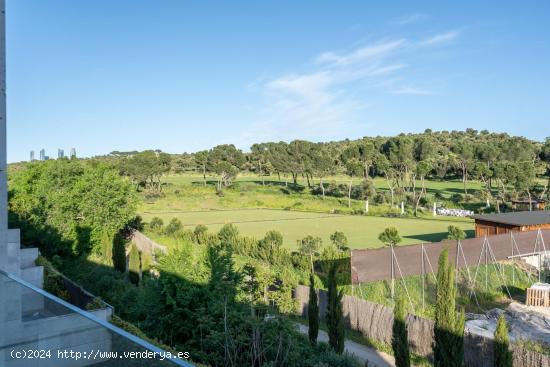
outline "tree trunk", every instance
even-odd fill
[[[353,178],[351,178],[349,183],[348,196],[348,207],[351,207],[351,193],[353,181]]]
[[[306,173],[306,177],[307,183],[308,188],[311,188],[310,178],[308,173]]]
[[[466,195],[468,194],[467,189],[467,167],[465,166],[463,166],[463,179],[464,191]]]
[[[321,176],[320,181],[320,186],[322,193],[322,199],[325,200],[325,191],[323,183],[323,180]]]
[[[370,167],[369,163],[364,163],[365,176],[365,180],[368,181],[369,179],[369,171]]]
[[[262,171],[262,167],[260,161],[259,164],[259,173],[261,177],[262,182],[262,186],[264,186],[265,185],[263,172]]]
[[[208,185],[207,184],[206,179],[206,168],[207,167],[203,166],[203,178],[204,186]]]

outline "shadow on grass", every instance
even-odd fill
[[[406,238],[419,240],[423,242],[441,242],[448,239],[448,232],[438,232],[436,233],[416,234],[404,236],[402,236]],[[474,230],[465,230],[465,231],[467,238],[470,238],[474,236],[475,232]]]

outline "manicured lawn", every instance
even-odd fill
[[[243,235],[262,238],[268,230],[278,230],[283,234],[285,246],[289,248],[296,248],[296,241],[308,235],[318,236],[322,238],[324,244],[330,243],[330,235],[336,231],[342,231],[348,237],[350,248],[375,248],[384,245],[376,238],[386,227],[395,226],[404,240],[401,244],[408,244],[439,241],[447,237],[447,227],[452,224],[458,226],[472,234],[473,226],[472,221],[443,219],[390,218],[384,217],[345,215],[262,209],[246,209],[240,210],[203,211],[186,212],[165,210],[145,210],[141,214],[146,222],[155,216],[162,218],[166,223],[174,217],[180,219],[187,228],[192,228],[198,224],[207,225],[211,231],[217,231],[226,223],[234,223]]]

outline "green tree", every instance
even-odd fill
[[[508,329],[505,317],[502,313],[499,317],[494,335],[494,367],[513,367],[513,357],[512,353],[509,348],[509,338]]]
[[[115,235],[113,239],[112,262],[115,269],[122,273],[126,273],[126,241],[122,232],[120,232]]]
[[[418,214],[418,209],[421,199],[426,195],[425,178],[433,168],[433,162],[429,159],[419,161],[414,172],[413,177],[413,186],[412,190],[414,199],[414,213],[416,217]],[[416,177],[420,178],[421,184],[420,190],[416,188]]]
[[[454,279],[454,270],[448,261],[448,249],[444,249],[439,258],[439,263],[437,276],[436,297],[434,334],[434,367],[463,367],[464,349],[463,339],[464,333],[464,311],[457,313],[456,308],[456,289]]]
[[[317,293],[315,288],[314,275],[312,272],[310,275],[309,299],[308,304],[308,323],[309,327],[308,332],[309,339],[311,344],[316,344],[318,335],[319,327],[319,311]]]
[[[466,239],[466,233],[460,228],[456,226],[452,225],[451,224],[448,228],[448,239],[457,241]]]
[[[139,284],[141,277],[141,264],[140,253],[136,246],[132,244],[130,249],[129,258],[129,265],[128,263],[130,281],[135,284]]]
[[[406,316],[405,301],[402,294],[397,300],[394,310],[394,318],[392,330],[392,349],[394,354],[396,367],[410,367],[410,355],[408,339],[408,331],[406,321]]]
[[[550,137],[546,138],[545,143],[541,149],[540,158],[546,165],[546,174],[548,178],[547,181],[546,186],[546,190],[550,189]]]
[[[240,171],[241,167],[245,162],[245,158],[241,150],[237,149],[234,145],[230,144],[220,145],[215,147],[209,152],[208,157],[207,167],[210,172],[213,172],[218,175],[217,186],[217,191],[222,193],[222,186],[229,186]]]
[[[345,346],[345,333],[342,303],[343,294],[342,290],[338,291],[336,275],[338,267],[337,264],[333,264],[330,269],[328,275],[327,308],[325,317],[328,331],[329,343],[330,347],[338,354],[342,354]]]
[[[348,247],[348,240],[344,233],[339,231],[337,231],[330,235],[330,239],[333,244],[335,245],[338,250],[343,251],[347,249]]]
[[[257,174],[261,177],[262,185],[265,185],[265,176],[270,173],[270,169],[272,166],[269,161],[268,146],[269,145],[261,143],[259,144],[253,144],[251,147],[251,152],[250,156],[252,165]]]
[[[455,155],[456,163],[459,168],[461,172],[464,190],[464,193],[467,194],[467,184],[469,169],[472,164],[474,156],[473,146],[472,142],[468,139],[462,139],[455,141],[452,147],[452,150]]]
[[[394,208],[395,198],[395,191],[398,185],[399,177],[396,169],[391,165],[389,160],[387,159],[385,155],[379,155],[376,162],[376,167],[379,172],[384,175],[387,185],[390,191],[391,199],[391,207]]]
[[[258,242],[258,248],[261,252],[260,256],[265,260],[268,260],[271,264],[275,264],[280,254],[283,243],[283,238],[282,234],[278,231],[271,230],[267,232],[263,239]]]
[[[385,229],[382,233],[380,233],[378,237],[380,241],[389,246],[394,246],[401,242],[403,240],[402,239],[399,234],[397,229],[394,227],[390,227]]]
[[[198,169],[202,172],[203,176],[203,181],[205,187],[207,183],[206,180],[206,175],[208,160],[208,156],[209,152],[206,150],[203,151],[195,152],[194,157],[195,163]]]
[[[353,183],[353,178],[361,174],[363,167],[358,159],[354,158],[352,158],[346,161],[346,174],[349,176],[350,180],[348,186],[348,207],[351,207],[351,195]]]
[[[9,225],[21,229],[22,242],[36,244],[45,256],[58,256],[77,255],[90,252],[100,254],[105,239],[114,237],[117,232],[125,227],[136,215],[137,196],[131,183],[120,177],[118,172],[106,164],[92,160],[76,160],[52,160],[22,165],[18,170],[10,170],[9,195]]]
[[[165,174],[169,172],[171,165],[171,157],[170,155],[159,150],[147,150],[138,153],[127,155],[125,158],[121,160],[119,169],[122,175],[129,176],[136,186],[136,187],[143,186],[157,191],[161,191],[161,177]]]
[[[312,149],[312,162],[313,170],[317,177],[319,177],[319,186],[321,190],[323,201],[325,198],[325,189],[323,179],[327,176],[332,175],[335,171],[335,166],[333,157],[329,149],[325,144],[320,143],[314,145]]]
[[[314,271],[313,266],[313,256],[318,252],[320,248],[323,240],[319,237],[314,237],[309,235],[298,241],[298,251],[303,255],[310,257],[311,269],[312,273]]]

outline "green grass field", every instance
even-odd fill
[[[395,226],[398,230],[403,239],[402,244],[408,244],[439,241],[447,237],[447,227],[452,224],[472,233],[473,227],[472,223],[468,221],[445,220],[441,218],[435,220],[407,218],[393,218],[369,216],[343,215],[293,211],[261,209],[246,209],[242,210],[194,211],[181,212],[177,211],[145,211],[141,213],[146,222],[155,216],[162,218],[165,223],[169,222],[172,218],[179,218],[186,228],[192,229],[198,224],[207,225],[211,231],[217,231],[226,223],[234,223],[239,229],[242,234],[260,239],[268,230],[278,230],[283,234],[285,246],[292,249],[296,247],[296,241],[308,235],[318,236],[322,238],[324,244],[330,243],[330,235],[336,231],[342,231],[347,237],[351,248],[375,248],[383,245],[377,238],[379,233],[389,226]]]
[[[403,245],[408,244],[439,241],[447,237],[447,229],[449,225],[455,225],[472,234],[473,224],[471,220],[463,218],[432,217],[430,212],[421,213],[419,218],[390,218],[381,215],[393,210],[389,204],[370,204],[369,216],[349,214],[364,210],[365,202],[353,199],[349,208],[347,198],[326,197],[324,201],[320,196],[312,195],[307,187],[304,179],[300,177],[297,188],[289,182],[287,186],[283,177],[279,182],[276,176],[266,177],[264,186],[258,176],[247,174],[238,176],[233,185],[225,189],[222,196],[216,194],[212,177],[207,177],[207,184],[204,185],[202,176],[197,174],[168,175],[162,179],[165,184],[162,197],[149,197],[143,194],[139,212],[147,223],[154,216],[162,218],[166,224],[174,217],[179,219],[189,229],[199,224],[207,225],[211,231],[217,231],[226,223],[236,224],[243,235],[262,238],[268,230],[278,230],[283,234],[285,246],[294,250],[297,240],[309,235],[322,237],[324,245],[330,243],[329,236],[336,231],[343,231],[348,239],[351,248],[374,248],[382,246],[377,237],[386,227],[395,226],[403,238]],[[447,197],[462,191],[462,182],[457,180],[443,182],[439,181],[427,181],[428,193],[438,192]],[[344,176],[334,176],[325,180],[325,182],[335,181],[341,183],[347,183],[349,179]],[[378,190],[387,190],[385,180],[377,177],[374,182]],[[471,193],[481,187],[480,182],[469,183]],[[360,184],[361,179],[355,179],[354,184]]]

